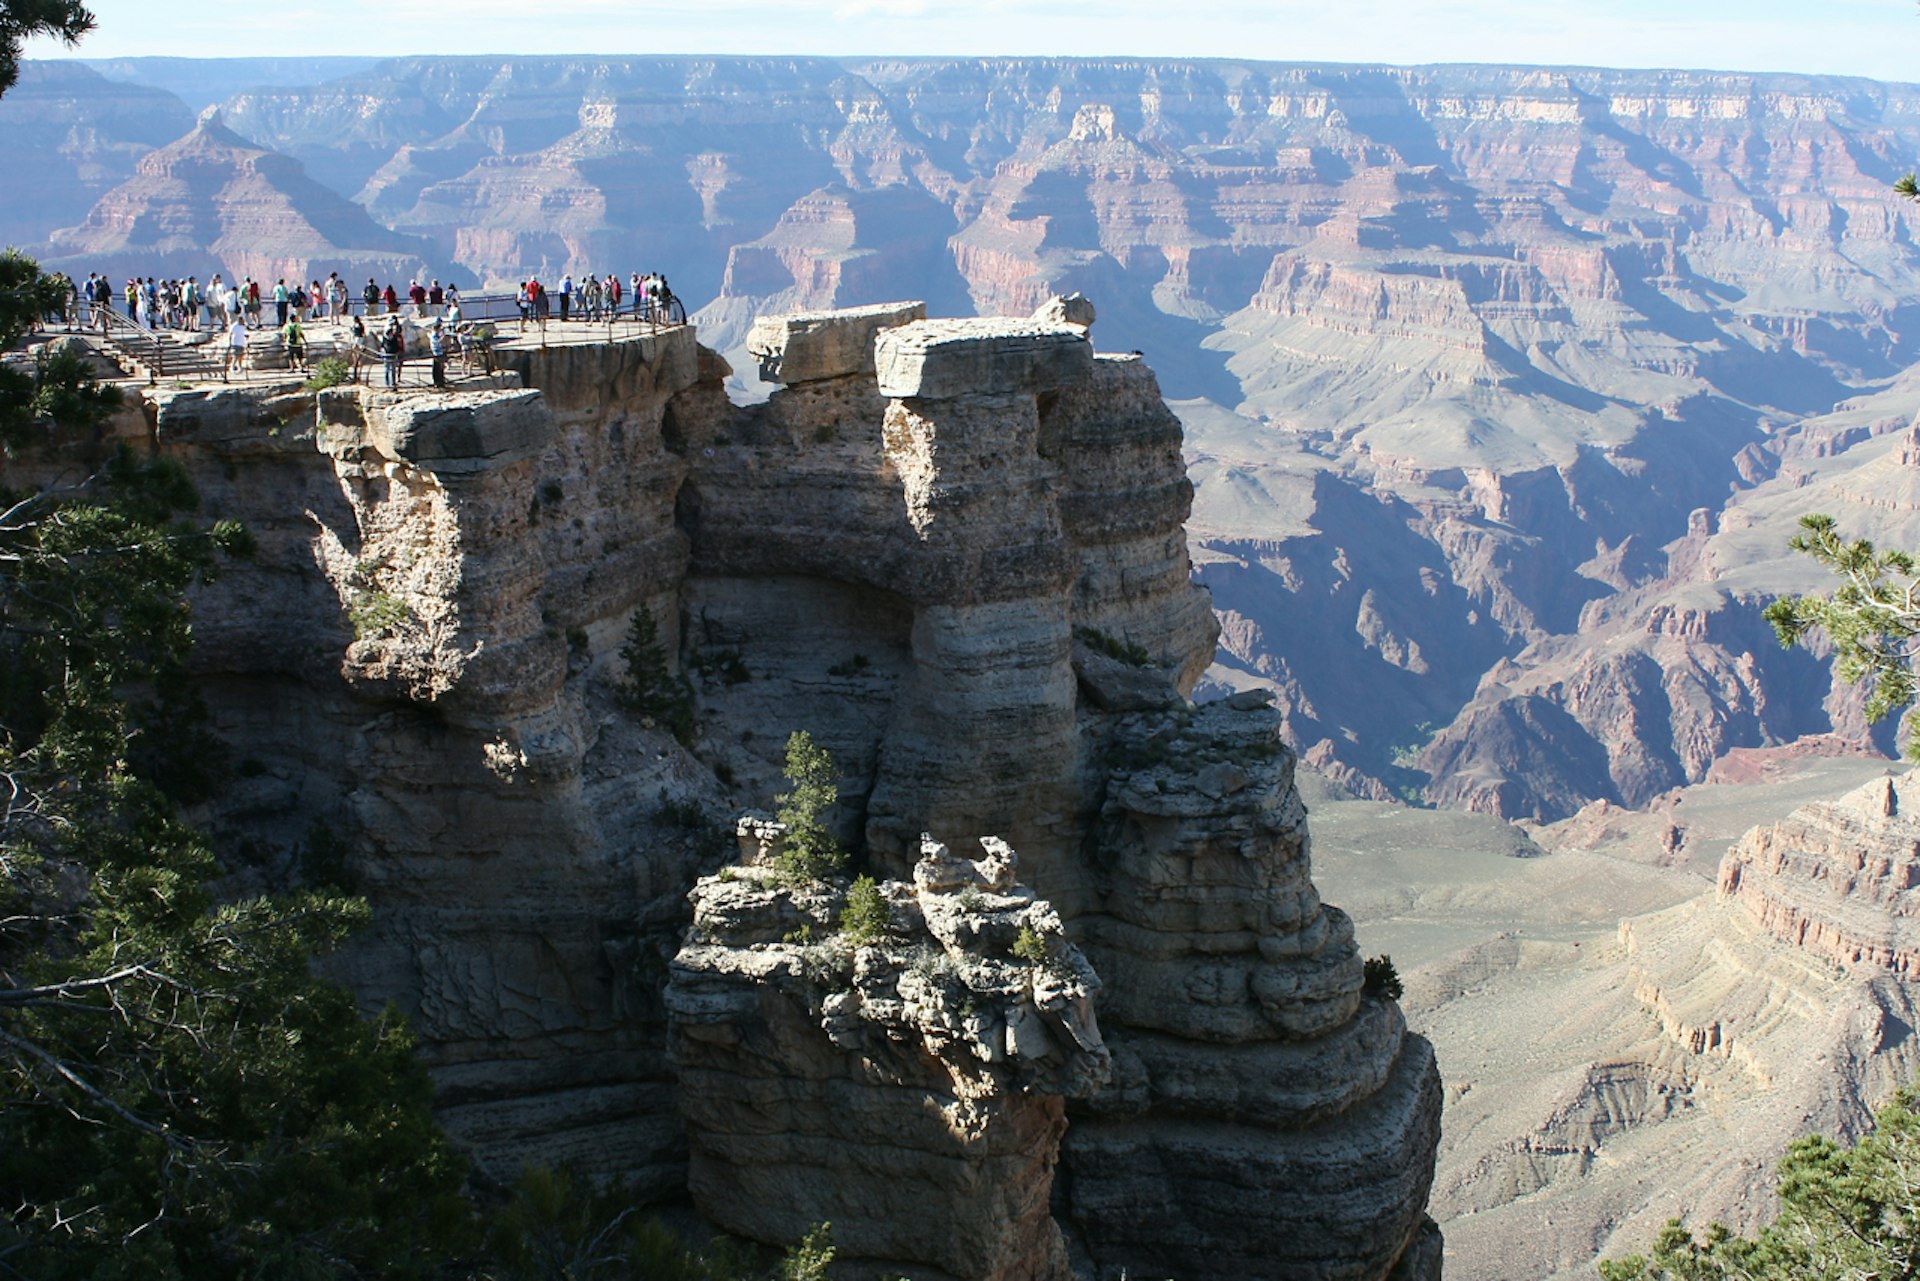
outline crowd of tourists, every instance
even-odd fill
[[[536,277],[520,283],[516,298],[523,330],[528,323],[546,324],[557,313],[558,322],[578,321],[592,323],[628,314],[657,324],[674,323],[685,318],[682,310],[676,317],[676,300],[664,274],[633,272],[624,286],[617,272],[601,278],[590,272],[577,281],[569,271],[550,289]]]
[[[103,274],[91,272],[81,284],[56,274],[66,288],[63,312],[47,318],[50,323],[104,330],[107,315],[120,306],[129,320],[145,330],[224,331],[237,320],[260,329],[271,307],[274,327],[284,327],[289,320],[344,325],[353,317],[406,316],[423,323],[436,318],[460,319],[460,293],[455,285],[413,280],[403,290],[370,277],[362,288],[353,289],[336,273],[304,284],[280,279],[270,287],[249,275],[229,282],[218,271],[205,283],[191,275],[182,279],[130,278],[117,287]],[[660,324],[685,319],[664,274],[632,272],[624,283],[617,273],[576,277],[567,272],[551,288],[536,277],[520,282],[515,298],[522,325],[552,321],[597,322],[627,316]]]
[[[53,278],[64,286],[62,314],[47,316],[48,324],[105,331],[117,306],[141,330],[210,331],[222,335],[222,376],[246,369],[250,344],[269,326],[278,333],[292,368],[307,369],[307,325],[331,324],[335,349],[343,352],[355,380],[369,359],[381,361],[387,386],[398,386],[408,350],[403,317],[426,327],[435,385],[445,385],[445,365],[449,355],[484,353],[492,328],[467,321],[456,285],[412,280],[403,291],[372,278],[355,290],[336,272],[304,284],[278,279],[270,288],[249,275],[228,282],[218,271],[204,284],[191,275],[183,279],[130,278],[117,288],[104,273],[91,273],[79,284],[60,273]],[[624,283],[616,273],[575,278],[567,272],[551,290],[536,277],[520,282],[515,299],[522,328],[557,321],[600,322],[624,316],[657,324],[684,322],[684,314],[663,274],[633,272]]]

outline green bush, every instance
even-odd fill
[[[362,641],[397,632],[412,620],[413,614],[404,601],[390,593],[380,590],[363,590],[355,592],[348,610],[348,616],[356,641]]]
[[[1154,666],[1151,654],[1139,644],[1127,639],[1117,638],[1099,629],[1091,627],[1079,627],[1074,630],[1080,640],[1091,649],[1119,662],[1138,667]]]
[[[853,944],[862,945],[876,942],[887,933],[889,926],[888,907],[875,879],[869,875],[856,878],[848,891],[840,919],[841,930]]]
[[[1040,934],[1029,925],[1024,924],[1020,927],[1010,951],[1016,959],[1035,965],[1046,965],[1051,958],[1045,941]]]
[[[327,357],[318,361],[313,367],[310,376],[303,385],[305,390],[317,391],[346,384],[351,381],[351,373],[346,361],[339,357]]]
[[[659,636],[657,624],[649,609],[643,606],[633,614],[627,639],[620,652],[626,671],[625,679],[616,685],[616,696],[623,705],[637,714],[656,720],[684,745],[690,744],[694,725],[692,691],[685,679],[671,672]]]
[[[1363,993],[1369,997],[1386,1000],[1399,1000],[1405,990],[1389,955],[1382,955],[1365,960],[1363,968]]]

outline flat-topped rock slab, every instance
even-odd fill
[[[772,383],[793,384],[873,372],[875,336],[883,331],[926,320],[925,302],[906,301],[827,311],[808,312],[757,318],[749,333],[746,348],[759,361],[761,378]]]
[[[922,321],[881,332],[874,340],[875,368],[880,394],[894,398],[950,399],[970,395],[1033,394],[1068,385],[1089,376],[1094,352],[1083,328],[1021,318],[975,318]]]

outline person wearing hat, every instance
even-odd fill
[[[432,384],[438,388],[444,388],[448,386],[445,375],[445,363],[447,348],[442,318],[437,316],[433,319],[430,331],[429,341],[432,364]]]

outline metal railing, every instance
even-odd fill
[[[206,379],[222,376],[222,362],[210,352],[215,344],[191,346],[181,343],[171,330],[145,328],[109,307],[95,305],[90,316],[92,328],[134,373],[145,373],[150,384],[166,379]]]
[[[671,297],[662,304],[651,304],[642,298],[639,308],[631,296],[623,296],[620,307],[614,308],[603,304],[591,314],[585,306],[569,306],[569,315],[564,322],[560,319],[559,295],[549,292],[546,324],[623,326],[633,328],[664,328],[688,323],[685,307],[679,298]],[[542,323],[530,310],[523,315],[516,294],[491,294],[464,295],[458,300],[463,321],[523,322],[529,328]]]

